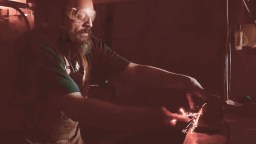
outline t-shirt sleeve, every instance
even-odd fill
[[[112,49],[105,43],[101,40],[94,37],[93,40],[93,62],[93,71],[94,79],[98,80],[99,81],[105,80],[121,73],[127,66],[130,62],[130,61],[125,58],[121,56],[116,52]]]
[[[66,94],[74,92],[78,92],[80,91],[78,86],[77,85],[73,80],[67,73],[65,69],[64,60],[62,56],[48,44],[43,42],[38,42],[40,43],[33,43],[29,48],[26,54],[29,58],[27,64],[27,69],[26,74],[29,82],[31,86],[33,86],[37,87],[42,91],[49,94]]]

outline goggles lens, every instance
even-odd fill
[[[74,21],[77,22],[87,22],[90,18],[91,22],[93,22],[96,16],[96,11],[86,8],[88,9],[83,9],[71,8],[69,12],[68,13],[69,18]]]

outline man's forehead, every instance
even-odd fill
[[[93,4],[92,0],[68,0],[68,7],[83,8],[92,8],[93,10]]]

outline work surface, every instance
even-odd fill
[[[225,106],[223,114],[224,114],[224,119],[225,123],[222,124],[221,128],[220,133],[216,134],[196,133],[196,132],[191,133],[187,133],[185,140],[183,144],[255,144],[256,142],[256,105],[245,105],[243,106],[236,107],[232,106]]]

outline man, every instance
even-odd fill
[[[24,138],[27,143],[84,143],[81,137],[78,122],[82,123],[88,126],[96,126],[108,130],[115,130],[126,131],[159,129],[174,126],[173,120],[189,122],[189,118],[169,111],[164,107],[155,108],[126,106],[119,105],[87,97],[89,85],[92,80],[96,78],[119,77],[134,84],[155,87],[186,89],[189,93],[187,94],[190,106],[194,107],[191,95],[202,97],[203,87],[193,78],[185,75],[177,74],[155,67],[133,63],[115,53],[104,43],[93,36],[91,30],[96,13],[94,10],[92,0],[58,0],[54,1],[40,0],[37,3],[36,18],[38,23],[38,27],[24,37],[23,44],[19,58],[16,94],[6,100],[6,105],[15,109],[10,112],[16,113],[13,122],[15,126],[7,128],[9,130],[22,131],[21,139]],[[0,128],[4,130],[7,129],[2,125]]]

